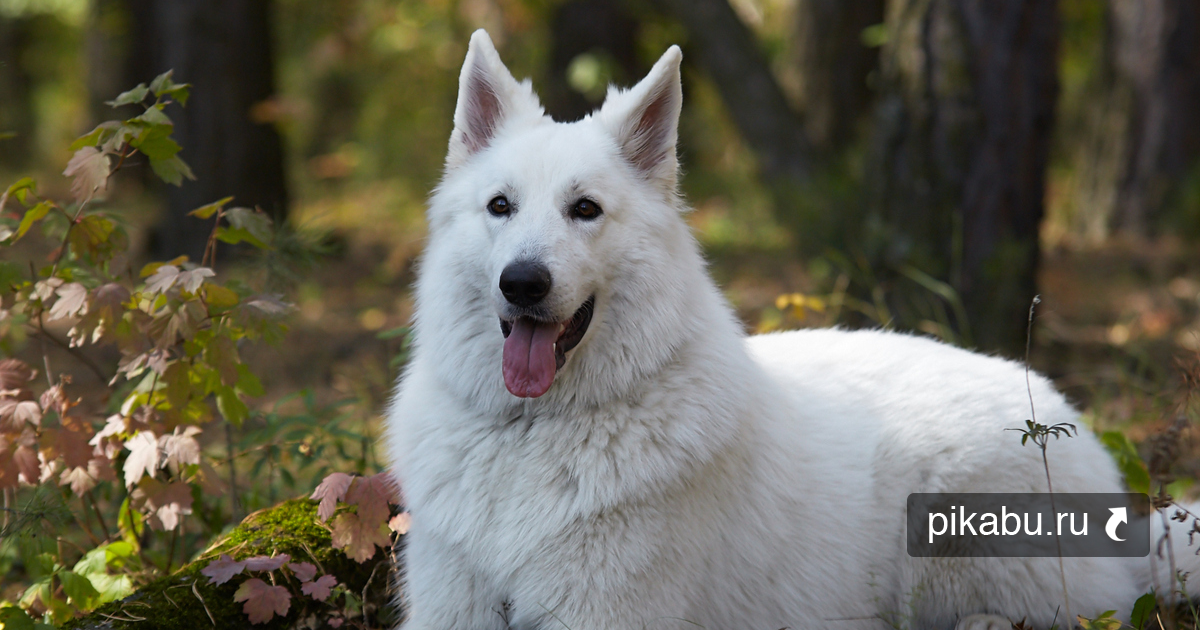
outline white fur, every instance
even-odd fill
[[[461,84],[469,92],[468,73],[479,72],[503,106],[492,120],[462,93],[444,179],[429,203],[430,235],[417,286],[414,353],[388,417],[388,446],[413,519],[405,544],[404,630],[533,628],[583,630],[687,628],[773,630],[780,628],[884,628],[883,617],[914,628],[992,627],[995,614],[1048,627],[1062,601],[1057,559],[913,559],[905,552],[905,499],[910,492],[1043,492],[1041,456],[1006,428],[1021,426],[1030,413],[1022,366],[912,336],[872,331],[811,330],[748,338],[708,274],[675,192],[675,129],[679,108],[679,51],[673,46],[642,83],[628,92],[612,91],[600,113],[573,124],[556,124],[543,115],[528,85],[515,83],[482,30],[473,36]],[[502,376],[500,318],[508,311],[496,283],[503,266],[520,257],[536,257],[551,269],[555,283],[547,302],[558,319],[567,319],[590,294],[597,298],[591,327],[543,397],[525,400],[507,393]],[[1148,582],[1134,577],[1146,560],[1067,558],[1073,613],[1091,616],[1110,608],[1128,608]],[[1123,487],[1108,454],[1086,430],[1077,438],[1056,440],[1049,449],[1056,492],[1117,492]],[[1044,378],[1031,381],[1041,423],[1078,422],[1076,413]],[[564,209],[583,194],[598,202],[605,214],[593,222],[573,220]],[[485,207],[499,193],[516,202],[511,217],[491,217]],[[484,129],[486,143],[464,141],[464,124]]]

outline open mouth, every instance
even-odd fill
[[[594,310],[595,296],[590,296],[569,320],[559,322],[538,320],[530,317],[519,317],[511,321],[500,319],[500,326],[505,339],[503,355],[503,371],[506,387],[515,396],[526,398],[540,397],[549,389],[557,372],[565,363],[567,353],[578,345],[586,333]]]

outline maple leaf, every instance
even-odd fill
[[[166,292],[175,284],[179,277],[180,269],[173,265],[161,265],[150,277],[146,279],[145,292],[151,295],[155,295]]]
[[[124,312],[124,303],[130,299],[130,291],[120,284],[110,283],[96,288],[91,292],[85,316],[68,332],[72,345],[78,347],[90,339],[91,343],[97,343],[103,339],[112,337],[113,329],[121,319]]]
[[[258,578],[251,578],[240,585],[235,594],[234,602],[245,602],[243,610],[249,617],[252,624],[266,623],[275,615],[284,616],[289,611],[291,595],[283,586],[272,586]]]
[[[315,581],[306,581],[301,586],[301,592],[309,596],[318,601],[325,601],[329,596],[332,588],[337,585],[338,581],[334,576],[326,574]]]
[[[266,556],[262,555],[249,558],[246,559],[246,569],[252,571],[273,571],[279,569],[291,560],[290,554],[281,554],[276,556]]]
[[[302,562],[300,563],[289,563],[287,566],[296,576],[302,582],[308,582],[312,580],[316,573],[317,567],[311,563],[307,562]]]
[[[36,485],[40,479],[40,465],[37,450],[25,445],[17,446],[17,448],[13,455],[13,460],[17,468],[19,475],[18,479],[29,485]]]
[[[0,423],[6,424],[12,429],[18,430],[28,424],[38,425],[42,416],[40,405],[33,401],[17,401],[9,399],[0,399]]]
[[[82,203],[91,198],[94,194],[99,193],[103,194],[106,190],[111,167],[107,153],[102,152],[94,146],[85,146],[77,151],[69,161],[62,175],[74,178],[71,189],[76,201]]]
[[[388,519],[390,511],[389,503],[399,503],[400,499],[397,484],[389,473],[383,472],[369,477],[358,477],[345,494],[345,502],[357,506],[357,515],[366,523],[383,523]]]
[[[205,278],[216,276],[212,269],[205,267],[199,267],[189,271],[183,271],[178,274],[177,284],[186,291],[194,294],[203,283]]]
[[[60,480],[59,485],[69,485],[73,493],[77,496],[82,496],[96,485],[96,481],[89,473],[86,467],[75,467],[64,470],[60,476]]]
[[[94,453],[103,455],[109,459],[114,458],[123,446],[123,440],[118,436],[126,431],[125,417],[119,414],[114,414],[107,418],[105,426],[90,439],[88,443],[94,447]]]
[[[318,518],[323,522],[328,520],[335,512],[337,502],[346,496],[347,490],[355,479],[352,475],[341,473],[331,473],[321,482],[309,499],[321,501],[318,507]]]
[[[180,466],[200,463],[200,446],[194,436],[200,433],[201,428],[194,426],[176,427],[173,434],[166,435],[159,437],[159,445],[166,457],[166,462],[174,473],[178,473]]]
[[[192,513],[193,498],[191,492],[191,486],[183,482],[164,483],[152,478],[143,478],[131,495],[134,501],[141,507],[148,507],[149,519],[151,526],[165,531],[173,529],[178,525],[180,516]]]
[[[149,431],[142,431],[124,443],[124,447],[131,452],[126,459],[123,467],[126,486],[131,487],[140,479],[144,473],[153,477],[159,466],[159,450],[158,443],[153,433]]]
[[[89,444],[85,432],[64,428],[58,429],[43,429],[42,434],[42,440],[43,448],[49,458],[62,458],[64,464],[67,468],[86,467],[92,458],[93,449]]]
[[[86,287],[79,283],[73,282],[57,287],[56,292],[59,297],[49,312],[48,321],[53,321],[72,317],[84,311],[88,294]]]
[[[209,584],[222,584],[230,580],[234,576],[241,573],[247,564],[243,561],[236,561],[226,554],[221,554],[220,558],[213,561],[201,569],[200,573],[205,576],[209,577]]]
[[[374,556],[376,546],[386,548],[391,542],[386,523],[380,522],[374,523],[362,520],[355,513],[343,513],[336,516],[332,523],[332,546],[342,551],[357,562],[362,563]]]
[[[0,390],[20,392],[29,392],[25,395],[12,395],[13,398],[31,398],[32,394],[27,387],[28,383],[36,377],[36,372],[26,363],[18,359],[5,359],[0,362]]]
[[[411,514],[408,512],[401,512],[388,521],[388,529],[401,535],[405,535],[411,526]]]

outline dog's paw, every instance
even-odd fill
[[[961,618],[955,626],[955,630],[1010,630],[1015,626],[1010,620],[1002,616],[987,614],[976,614]]]

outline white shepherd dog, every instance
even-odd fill
[[[388,448],[413,518],[405,545],[404,630],[585,630],[883,628],[1008,628],[1008,619],[1065,626],[1058,558],[911,559],[905,544],[906,496],[912,492],[1045,492],[1040,452],[1004,429],[1022,426],[1030,411],[1023,366],[921,338],[875,331],[812,330],[748,337],[710,276],[687,223],[677,188],[676,137],[681,102],[680,49],[671,46],[642,81],[629,90],[611,89],[601,110],[577,122],[562,125],[545,116],[529,82],[514,81],[483,30],[473,35],[463,68],[444,178],[428,205],[429,238],[416,289],[415,350],[388,417]],[[1090,617],[1113,607],[1123,616],[1150,583],[1147,559],[1067,558],[1065,564],[1072,612]],[[1087,431],[1048,448],[1056,492],[1120,492],[1123,483],[1108,454]],[[1077,414],[1044,378],[1034,375],[1032,393],[1041,423],[1077,422]]]

